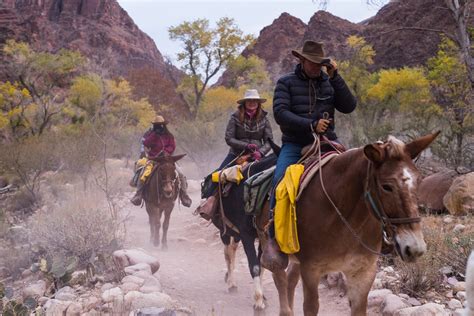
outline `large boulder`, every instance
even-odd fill
[[[22,292],[23,296],[23,298],[30,297],[36,298],[44,296],[45,293],[47,289],[47,285],[45,281],[41,280],[39,280],[25,287]]]
[[[459,215],[474,214],[474,172],[470,172],[470,173],[460,176],[453,180],[452,184],[443,199],[443,203],[450,214],[455,215]]]
[[[449,312],[445,310],[444,306],[439,304],[433,303],[430,303],[420,306],[406,308],[399,310],[394,313],[395,316],[447,316],[451,314]]]
[[[439,172],[426,177],[423,179],[418,188],[418,192],[419,204],[423,207],[429,211],[438,212],[444,212],[446,209],[443,203],[443,198],[448,191],[454,179],[460,175],[455,171],[445,171],[443,172]]]

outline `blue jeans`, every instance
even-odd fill
[[[274,176],[272,182],[272,189],[270,197],[270,219],[274,218],[273,217],[273,211],[275,207],[276,203],[275,193],[275,189],[277,185],[283,177],[288,166],[296,163],[302,156],[301,151],[304,146],[299,144],[293,143],[283,143],[277,162],[275,171]],[[269,231],[271,237],[274,238],[274,228],[272,224]]]

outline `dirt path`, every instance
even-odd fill
[[[176,206],[172,214],[168,238],[169,242],[167,251],[155,248],[149,243],[149,236],[148,219],[145,210],[130,206],[130,213],[132,217],[128,226],[128,247],[142,247],[160,259],[161,267],[159,271],[164,291],[183,305],[191,309],[195,315],[231,316],[252,315],[278,315],[278,296],[270,273],[266,270],[263,279],[264,293],[267,299],[266,303],[267,307],[263,312],[253,314],[253,284],[247,266],[247,261],[241,244],[237,252],[237,259],[235,276],[238,291],[234,293],[228,293],[224,279],[226,268],[222,244],[218,236],[218,230],[207,222],[191,214],[199,200],[198,192],[192,192],[192,197],[195,202],[190,209]],[[346,297],[340,298],[336,289],[328,289],[320,284],[320,315],[346,315],[350,313]],[[302,292],[301,281],[297,288],[295,302],[296,306],[295,315],[303,315],[302,308]]]

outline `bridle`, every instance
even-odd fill
[[[377,180],[371,171],[372,169],[372,164],[369,160],[367,171],[367,175],[365,181],[364,192],[364,196],[369,208],[375,217],[381,224],[382,235],[386,243],[390,245],[394,244],[396,233],[396,226],[403,224],[417,223],[421,221],[421,217],[392,218],[388,217],[377,193],[376,197],[376,201],[373,197],[371,192],[370,183],[373,182],[377,185]],[[353,228],[330,197],[325,187],[322,176],[322,168],[319,168],[319,175],[321,186],[325,195],[346,227],[347,227],[355,239],[368,251],[376,255],[383,256],[387,256],[387,255],[373,249],[365,243]],[[313,146],[317,146],[317,149],[319,161],[321,161],[321,139],[313,130],[313,135],[315,139]],[[400,255],[398,247],[395,247],[396,252]],[[328,141],[329,144],[335,149],[333,145]]]
[[[175,187],[179,177],[175,168],[174,173],[174,177],[171,179],[164,179],[162,176],[161,168],[169,162],[163,163],[161,163],[157,162],[158,165],[156,170],[158,178],[158,187],[161,192],[161,188],[165,185],[170,183],[173,189],[173,190],[170,195],[171,196],[165,196],[167,195],[163,192],[162,192],[166,198],[168,198],[172,197],[175,192]],[[174,162],[170,162],[171,165]]]
[[[379,187],[377,179],[373,173],[371,175],[372,167],[372,162],[368,161],[367,173],[364,190],[364,196],[369,208],[376,219],[380,221],[382,225],[382,229],[383,237],[386,243],[390,245],[394,245],[394,240],[396,233],[396,225],[406,224],[417,223],[421,222],[421,217],[409,217],[397,218],[389,217],[386,213],[381,202],[377,189],[374,199],[372,195],[371,190],[370,183],[373,182],[375,187]]]

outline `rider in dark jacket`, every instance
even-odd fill
[[[273,109],[275,120],[280,126],[282,133],[282,147],[278,158],[273,180],[273,186],[277,185],[289,165],[294,164],[301,158],[301,151],[305,146],[313,143],[314,139],[312,132],[324,135],[331,141],[338,142],[335,132],[334,116],[335,110],[344,113],[351,113],[356,108],[356,100],[343,79],[337,72],[337,64],[324,55],[322,44],[312,41],[306,41],[301,50],[293,50],[292,54],[301,60],[293,73],[286,75],[279,79],[276,85],[273,102]],[[274,238],[274,228],[270,227],[270,239],[264,250],[261,260],[263,266],[272,271],[286,268],[288,261],[287,256],[281,252]],[[271,217],[276,203],[273,193],[270,200]]]
[[[221,164],[220,169],[228,165],[238,156],[244,152],[250,153],[253,161],[259,160],[269,152],[270,148],[270,140],[273,140],[271,125],[267,117],[267,112],[262,109],[261,104],[267,100],[260,97],[257,90],[251,89],[246,91],[244,98],[237,101],[239,105],[237,110],[231,116],[227,125],[225,136],[225,141],[230,147],[229,153]]]

